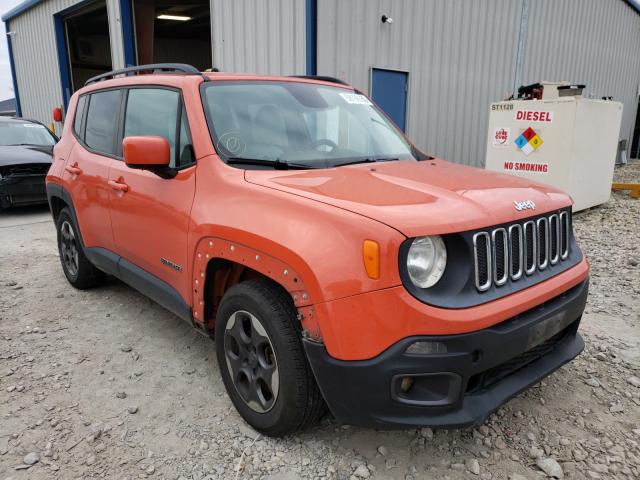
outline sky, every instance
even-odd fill
[[[0,22],[0,100],[5,100],[14,96],[13,92],[12,79],[8,53],[5,26],[4,22]],[[22,2],[24,0],[0,0],[0,16]]]

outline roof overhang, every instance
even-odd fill
[[[2,21],[6,22],[18,16],[41,3],[42,3],[48,0],[26,0],[12,9],[7,12],[1,17]],[[633,8],[636,12],[640,14],[640,0],[623,0]]]
[[[26,0],[7,12],[1,17],[2,21],[6,22],[20,15],[30,9],[41,3],[47,0]]]

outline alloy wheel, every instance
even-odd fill
[[[274,349],[266,330],[258,318],[249,312],[241,310],[233,313],[227,320],[224,335],[224,352],[228,370],[235,387],[242,400],[254,411],[260,413],[265,413],[271,410],[277,399],[279,387],[279,373]]]
[[[61,226],[61,254],[63,263],[68,273],[73,276],[77,275],[78,271],[78,245],[74,231],[69,221],[65,220]]]

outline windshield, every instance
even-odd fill
[[[56,143],[56,139],[47,128],[39,124],[26,122],[15,121],[8,121],[6,122],[0,122],[0,146],[24,145],[51,146]]]
[[[202,95],[209,126],[216,149],[222,158],[230,163],[251,165],[255,168],[280,166],[300,168],[324,168],[359,162],[401,160],[418,160],[426,157],[414,149],[397,129],[366,97],[351,90],[311,83],[279,82],[216,81],[203,84]]]

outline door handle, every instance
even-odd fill
[[[117,191],[126,192],[127,192],[129,188],[127,184],[122,182],[122,179],[119,179],[119,181],[111,180],[108,181],[108,185],[113,189]]]
[[[69,165],[65,166],[65,170],[70,173],[74,175],[79,175],[83,172],[82,171],[78,166],[77,162],[73,164],[75,165]]]

